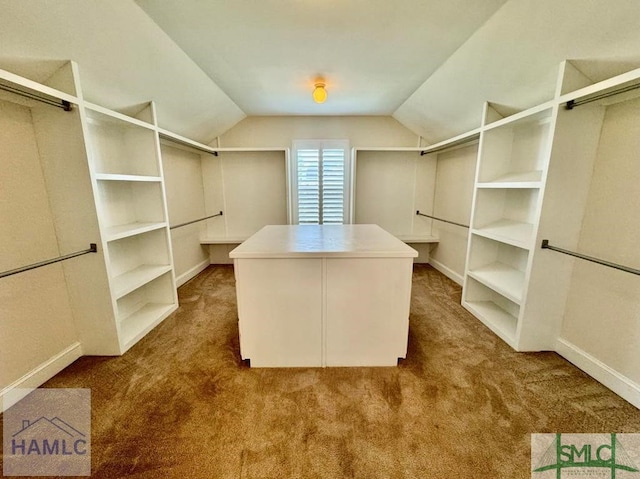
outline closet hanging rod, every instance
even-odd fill
[[[549,244],[549,240],[543,239],[541,246],[542,249],[548,249],[568,255],[572,256],[592,262],[612,268],[627,272],[636,275],[640,275],[640,269],[637,269],[596,258],[567,250],[553,246]]]
[[[191,224],[202,221],[212,218],[220,216],[224,215],[223,214],[222,210],[217,214],[213,215],[187,222],[172,226],[170,226],[170,229],[174,229],[182,227]]]
[[[468,227],[470,226],[459,223],[444,219],[429,215],[421,213],[418,209],[415,214],[418,215],[430,218],[439,221],[459,226],[466,228],[470,228]]]
[[[635,90],[640,88],[640,83],[634,84],[614,90],[596,95],[592,97],[587,97],[583,99],[576,99],[570,100],[566,102],[566,108],[570,110],[578,106],[603,99],[608,97]]]
[[[428,147],[421,151],[420,154],[422,156],[429,154],[438,152],[459,146],[479,140],[479,134],[475,134],[468,137],[450,144],[444,145],[442,147],[436,148],[432,150],[429,150]]]
[[[171,136],[161,133],[160,132],[160,137],[166,140],[200,151],[214,156],[218,156],[218,152],[209,150],[189,143],[185,141],[180,140]]]
[[[79,251],[48,260],[46,260],[36,263],[22,267],[10,270],[0,273],[0,278],[2,278],[19,273],[45,266],[51,264],[59,262],[79,256],[90,253],[97,253],[97,245],[94,243],[90,243],[90,248],[85,250]]]
[[[58,100],[39,95],[26,91],[15,88],[9,85],[3,84],[0,83],[0,89],[6,91],[31,99],[39,101],[46,104],[60,108],[66,111],[72,111],[72,106],[70,102],[66,100]]]

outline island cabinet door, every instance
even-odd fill
[[[251,367],[305,367],[322,366],[322,259],[294,258],[296,259],[234,259],[238,308],[241,357],[250,360]]]
[[[406,357],[412,272],[412,258],[334,258],[326,260],[326,366],[396,366],[398,359]]]

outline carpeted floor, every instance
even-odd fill
[[[640,432],[640,412],[554,353],[516,354],[460,306],[460,287],[427,265],[414,267],[408,356],[397,368],[250,369],[240,361],[233,271],[230,266],[213,266],[179,289],[180,309],[121,358],[83,357],[43,386],[92,388],[92,443],[93,477],[108,478],[339,478],[530,478],[530,434],[534,432]]]

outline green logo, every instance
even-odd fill
[[[533,472],[541,472],[555,470],[557,479],[561,479],[563,470],[572,469],[571,477],[578,477],[579,467],[585,475],[585,469],[592,468],[608,469],[610,473],[610,479],[616,479],[616,471],[626,471],[634,474],[640,472],[623,447],[615,433],[605,435],[597,434],[565,434],[565,443],[562,442],[562,435],[558,433],[542,455]]]

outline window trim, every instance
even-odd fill
[[[344,175],[343,224],[351,224],[351,193],[352,188],[351,175],[351,151],[348,139],[294,139],[292,143],[292,157],[290,162],[289,181],[291,186],[290,191],[291,216],[292,224],[299,224],[298,195],[298,155],[297,153],[299,149],[340,149],[344,150]]]

